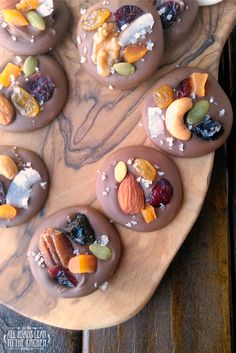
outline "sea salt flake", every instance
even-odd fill
[[[222,117],[225,115],[226,111],[225,109],[221,109],[219,112],[219,116]]]
[[[99,243],[101,246],[107,246],[109,242],[109,237],[106,235],[104,234],[100,236]]]
[[[103,291],[106,291],[108,287],[108,282],[107,281],[105,282],[102,284],[101,284],[99,288]]]

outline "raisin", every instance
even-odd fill
[[[40,105],[42,105],[49,101],[52,97],[54,93],[54,91],[56,87],[50,76],[46,74],[36,73],[31,77],[27,83],[27,89],[30,93],[38,101]]]
[[[165,2],[160,5],[158,3],[160,2],[157,2],[156,7],[160,16],[162,23],[162,24],[164,28],[168,28],[169,27],[179,19],[181,15],[181,6],[179,2],[174,0],[170,1],[167,1]]]
[[[187,78],[185,79],[179,83],[179,84],[176,88],[176,98],[178,99],[189,96],[192,92],[191,79],[189,78]]]
[[[70,271],[61,266],[54,266],[50,268],[49,267],[48,272],[52,278],[56,280],[60,285],[71,288],[76,287],[78,284],[78,282],[76,278],[72,275]]]
[[[66,227],[62,228],[62,232],[66,235],[72,240],[82,245],[88,245],[93,243],[96,239],[95,233],[89,222],[88,218],[83,214],[79,213],[76,217],[76,218],[71,221]]]
[[[165,205],[169,204],[173,196],[173,188],[169,181],[167,179],[163,178],[158,181],[158,182],[152,190],[150,194],[147,199],[147,203],[154,207],[160,207],[161,205]]]
[[[196,126],[190,125],[188,127],[191,131],[193,134],[202,139],[207,141],[211,141],[215,140],[223,134],[224,130],[222,124],[218,121],[214,119],[208,114],[207,114],[204,119],[200,124]]]
[[[172,87],[171,87],[168,85],[164,85],[162,86],[154,89],[153,94],[153,98],[155,103],[158,107],[162,109],[166,109],[174,100],[174,93]]]
[[[0,180],[0,205],[2,205],[6,203],[6,195],[4,185]]]
[[[139,17],[144,14],[144,11],[138,7],[133,5],[125,5],[121,7],[114,13],[114,15],[117,27],[121,30],[122,27],[127,24],[128,25],[129,24]]]

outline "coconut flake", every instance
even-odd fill
[[[41,0],[41,5],[37,8],[37,12],[39,12],[42,17],[46,17],[51,15],[53,13],[54,9],[54,5],[53,0],[43,0],[42,2]]]
[[[149,107],[148,110],[148,126],[151,138],[156,138],[164,132],[164,123],[162,117],[162,111],[160,108],[156,107]]]

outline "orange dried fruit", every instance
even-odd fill
[[[205,95],[205,86],[208,78],[208,74],[206,73],[192,73],[190,77],[191,81],[192,90],[196,95],[196,96],[200,97],[204,97]]]
[[[144,219],[146,223],[150,223],[154,221],[154,220],[158,218],[157,217],[154,207],[148,204],[147,204],[145,208],[145,209],[142,210],[142,214]]]
[[[140,60],[145,56],[148,51],[147,47],[143,44],[142,45],[134,44],[126,47],[123,53],[123,57],[126,62],[131,64],[136,62]]]
[[[4,17],[4,21],[9,24],[17,27],[28,26],[29,24],[27,20],[21,12],[16,9],[6,9],[2,11]]]
[[[164,85],[162,86],[154,89],[153,94],[153,98],[155,103],[158,107],[162,109],[166,109],[174,100],[174,92],[172,88],[168,85]]]
[[[109,9],[105,8],[99,8],[94,10],[86,12],[81,21],[82,28],[87,31],[91,31],[95,30],[101,26],[107,21],[111,14]]]
[[[157,174],[156,170],[152,164],[146,160],[142,159],[135,159],[133,166],[139,175],[146,180],[152,181],[156,178],[156,174]]]
[[[68,267],[71,272],[74,273],[82,274],[83,273],[91,273],[96,272],[97,266],[97,258],[93,255],[86,254],[82,254],[73,257],[70,259]]]
[[[18,66],[11,63],[8,63],[4,69],[0,74],[0,85],[4,86],[5,87],[9,87],[10,83],[11,85],[11,81],[13,78],[15,79],[19,76],[21,72],[21,68]]]
[[[0,219],[3,219],[10,220],[16,217],[17,213],[17,211],[14,206],[9,205],[5,204],[0,206]]]
[[[22,0],[16,5],[16,9],[25,12],[32,10],[34,10],[38,8],[40,4],[40,1],[38,0]]]

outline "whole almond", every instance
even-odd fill
[[[5,126],[10,124],[13,120],[14,114],[14,108],[12,104],[10,102],[4,95],[0,93],[0,124]]]
[[[16,4],[20,1],[18,0],[1,0],[0,3],[0,10],[7,9],[11,9],[15,8]]]
[[[118,201],[121,208],[124,213],[129,214],[140,214],[142,210],[144,207],[144,194],[143,190],[132,174],[128,174],[122,182],[119,187],[118,192]]]

